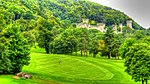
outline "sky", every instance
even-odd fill
[[[145,28],[149,28],[150,26],[150,0],[90,0],[92,1],[100,4],[103,5],[110,7],[114,9],[120,10],[120,11],[125,13],[126,14],[134,20],[143,27]]]

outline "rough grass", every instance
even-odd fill
[[[0,76],[0,84],[62,84],[60,83],[67,84],[140,84],[135,82],[134,82],[128,74],[124,72],[123,60],[110,60],[103,58],[82,57],[71,56],[65,55],[58,55],[39,53],[31,53],[31,59],[30,64],[29,66],[25,66],[23,69],[24,72],[30,73],[33,75],[32,79],[14,79],[13,80],[12,75],[4,75]],[[63,63],[59,63],[60,60]]]

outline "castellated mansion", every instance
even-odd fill
[[[106,27],[105,23],[99,23],[96,25],[91,25],[89,24],[89,20],[87,19],[82,19],[84,20],[80,23],[77,23],[76,26],[78,28],[83,28],[92,29],[96,29],[104,33],[105,31],[106,33],[105,25]],[[124,27],[122,23],[118,24],[120,25],[113,24],[115,25],[112,25],[113,29],[115,33],[122,33],[123,29],[123,27]],[[129,20],[127,21],[126,22],[126,26],[127,26],[132,29],[133,29],[132,26],[132,22],[133,21]],[[120,28],[119,32],[117,26],[118,28],[118,25]]]

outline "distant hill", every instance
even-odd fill
[[[128,20],[132,20],[132,19],[123,13],[117,10],[95,3],[85,0],[49,0],[48,3],[50,4],[47,4],[50,10],[54,12],[54,16],[61,18],[61,20],[67,20],[71,23],[81,22],[83,18],[87,18],[88,19],[92,21],[90,22],[95,21],[97,23],[102,22],[106,24],[106,26],[110,26],[114,24],[118,24],[118,26],[121,22],[124,25],[126,25],[126,21]],[[142,29],[142,27],[133,20],[133,28],[136,29]]]
[[[5,1],[0,1],[0,10],[1,22],[3,17],[4,20],[6,20],[6,23],[11,23],[9,22],[17,20],[21,18],[25,20],[31,21],[32,20],[38,20],[36,19],[40,16],[46,19],[47,18],[51,15],[55,16],[53,18],[59,19],[62,21],[63,21],[68,24],[81,22],[83,18],[86,18],[90,20],[92,25],[93,24],[102,22],[106,24],[106,26],[110,26],[110,25],[122,23],[124,25],[126,25],[126,21],[128,20],[132,20],[132,19],[123,13],[121,12],[105,6],[100,5],[96,3],[91,2],[86,0],[15,0],[17,1],[11,0],[9,0]],[[142,29],[142,27],[134,21],[133,22],[133,28],[136,29]],[[4,21],[3,23],[5,24]],[[56,22],[58,22],[57,20]]]

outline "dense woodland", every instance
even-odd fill
[[[78,55],[79,52],[81,56],[88,56],[92,55],[93,57],[100,56],[105,56],[109,59],[113,57],[117,59],[121,59],[122,58],[126,59],[125,66],[127,66],[126,72],[130,74],[136,81],[148,80],[150,75],[148,71],[142,71],[149,75],[143,75],[137,70],[142,70],[136,66],[135,59],[139,60],[141,62],[140,56],[143,56],[144,61],[146,59],[148,63],[144,62],[145,64],[149,64],[150,54],[148,51],[150,50],[149,42],[150,44],[150,30],[146,30],[144,29],[133,20],[133,24],[134,31],[127,27],[124,28],[124,32],[119,34],[114,33],[111,25],[116,24],[123,23],[125,26],[127,20],[132,20],[132,19],[123,13],[114,9],[100,5],[96,3],[91,2],[82,0],[2,0],[0,3],[0,66],[0,73],[15,73],[20,72],[23,66],[29,64],[30,57],[29,56],[30,52],[30,48],[38,46],[45,49],[46,53],[59,54],[63,54]],[[81,22],[83,18],[89,19],[91,24],[95,25],[97,23],[102,22],[106,24],[107,31],[104,33],[94,29],[89,30],[85,28],[76,28],[75,24]],[[133,62],[133,68],[130,67],[130,62]],[[143,67],[147,67],[147,65],[140,65]],[[133,52],[137,52],[137,55],[133,54]],[[135,72],[131,71],[132,68]],[[136,48],[140,48],[137,51]],[[140,73],[136,75],[135,73]],[[128,30],[128,32],[125,31]]]

